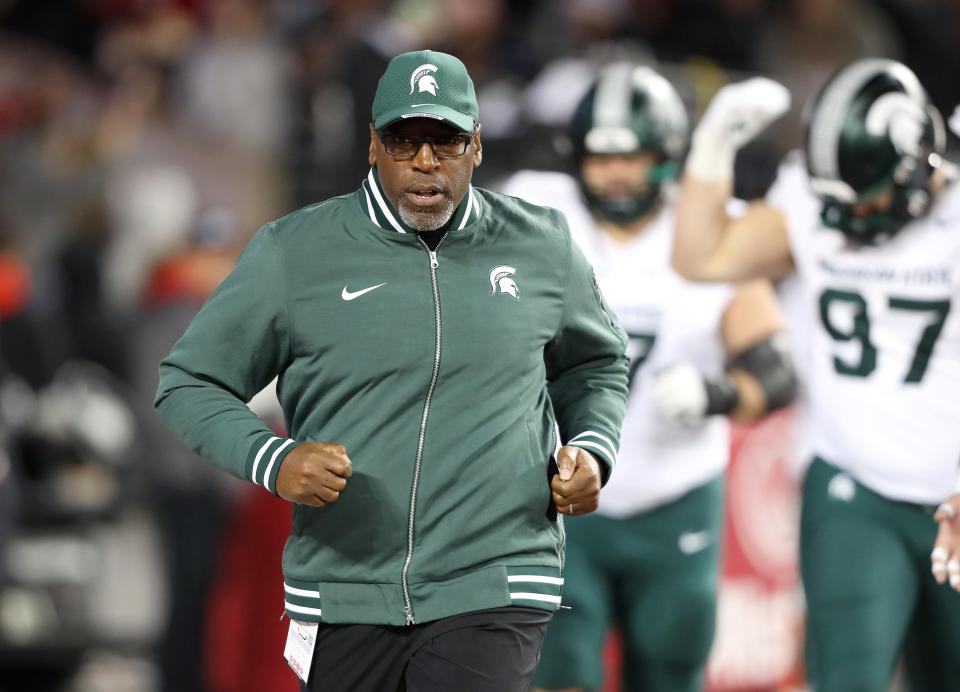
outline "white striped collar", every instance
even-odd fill
[[[393,230],[401,234],[416,233],[416,230],[405,224],[392,204],[388,201],[380,183],[376,168],[372,166],[361,186],[361,190],[364,197],[363,202],[364,210],[372,222],[379,227],[386,230]],[[481,199],[471,183],[466,194],[446,227],[453,231],[462,230],[479,219],[482,213]]]

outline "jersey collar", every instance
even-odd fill
[[[376,167],[371,168],[361,186],[364,197],[366,211],[371,221],[381,228],[395,231],[402,234],[418,232],[403,222],[393,205],[387,200],[380,183]],[[458,232],[481,217],[481,206],[480,197],[475,191],[471,183],[466,194],[445,228]]]

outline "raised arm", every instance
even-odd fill
[[[776,82],[760,77],[722,87],[714,98],[695,130],[678,201],[677,222],[672,261],[676,270],[689,279],[699,281],[739,281],[756,277],[779,278],[791,273],[793,265],[784,218],[778,211],[761,202],[753,203],[743,216],[732,218],[727,215],[726,206],[732,195],[734,162],[737,151],[788,109],[790,101],[789,92]]]

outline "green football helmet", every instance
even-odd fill
[[[569,127],[569,134],[582,193],[593,213],[619,225],[625,225],[647,214],[660,199],[662,182],[676,176],[689,139],[689,124],[685,108],[674,87],[664,78],[649,67],[621,62],[605,66],[577,106]],[[648,186],[639,194],[629,198],[609,198],[601,196],[588,189],[580,173],[580,165],[585,155],[619,155],[652,152],[657,162],[648,175]]]
[[[850,64],[835,74],[820,91],[809,110],[806,140],[806,159],[813,189],[822,200],[821,218],[825,225],[839,230],[857,244],[873,244],[892,236],[908,222],[925,214],[931,203],[929,183],[933,171],[941,165],[946,142],[943,120],[912,71],[900,62],[882,59],[865,59]],[[855,214],[854,205],[870,203],[889,192],[891,204],[867,213]]]

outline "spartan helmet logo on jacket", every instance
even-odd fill
[[[688,142],[689,126],[686,110],[676,90],[666,79],[649,67],[626,62],[617,62],[604,67],[577,107],[569,127],[569,134],[578,171],[577,178],[584,196],[593,213],[616,224],[625,225],[646,215],[659,201],[663,182],[676,176]],[[652,154],[657,161],[648,173],[646,189],[634,197],[613,199],[604,197],[588,189],[579,171],[583,156],[628,155],[641,153]]]
[[[856,243],[870,244],[894,234],[909,221],[926,213],[931,203],[929,181],[934,170],[941,165],[945,144],[945,131],[941,117],[912,71],[899,62],[882,59],[866,59],[849,64],[830,79],[817,96],[810,111],[806,144],[806,159],[812,187],[823,202],[821,215],[824,225],[838,229]],[[855,215],[854,206],[881,198],[890,193],[890,207]]]
[[[438,86],[436,81],[432,74],[438,71],[438,67],[431,64],[423,64],[418,67],[411,73],[410,80],[410,94],[414,93],[415,87],[418,93],[428,92],[436,97]]]
[[[498,293],[510,295],[519,300],[519,289],[515,281],[511,276],[515,274],[517,270],[513,267],[503,265],[495,267],[490,271],[489,277],[491,288],[491,296]]]

